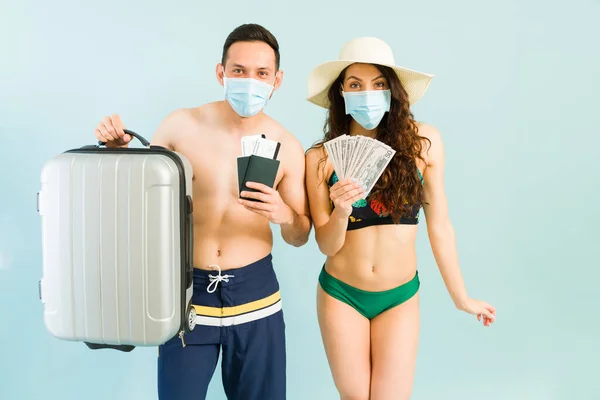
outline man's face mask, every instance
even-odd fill
[[[272,85],[262,82],[252,78],[228,78],[223,75],[224,90],[225,98],[229,103],[235,112],[242,117],[250,117],[259,113],[266,105],[274,89],[275,80]]]

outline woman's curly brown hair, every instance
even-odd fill
[[[396,153],[371,192],[370,196],[379,200],[385,207],[395,223],[399,222],[402,216],[409,214],[415,205],[424,204],[424,194],[416,163],[417,158],[424,160],[422,156],[423,142],[428,139],[419,135],[417,126],[410,108],[407,93],[393,69],[385,66],[375,65],[386,79],[391,93],[391,104],[390,111],[385,114],[378,127],[376,139],[392,147]],[[313,145],[312,148],[322,147],[324,143],[341,135],[349,133],[349,128],[352,117],[345,114],[345,103],[340,91],[346,72],[347,67],[338,77],[331,86],[328,92],[328,97],[330,104],[326,121],[324,127],[324,138]],[[323,172],[327,155],[318,162]]]

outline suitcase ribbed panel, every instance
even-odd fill
[[[47,164],[42,173],[42,188],[40,192],[40,212],[42,216],[44,268],[42,286],[42,300],[45,304],[45,323],[51,333],[61,339],[86,341],[94,343],[148,345],[163,343],[179,331],[181,307],[180,290],[182,274],[180,219],[185,214],[180,211],[179,192],[179,172],[174,162],[166,156],[156,155],[107,154],[103,155],[69,153],[60,155]],[[191,287],[187,294],[191,297]]]

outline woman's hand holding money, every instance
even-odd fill
[[[357,201],[363,198],[366,188],[356,180],[347,178],[349,179],[344,179],[337,182],[330,188],[330,198],[334,204],[334,213],[343,213],[339,215],[348,218],[352,212],[352,204]]]

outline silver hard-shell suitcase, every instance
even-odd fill
[[[162,344],[175,335],[193,330],[195,325],[195,310],[191,303],[193,288],[193,226],[192,203],[192,166],[183,155],[158,146],[154,146],[133,131],[125,131],[141,141],[145,148],[107,148],[97,144],[67,151],[51,159],[44,165],[41,175],[41,189],[38,195],[38,209],[42,223],[43,274],[39,284],[40,298],[44,306],[44,322],[51,334],[60,339],[85,342],[90,348],[112,348],[128,352],[136,346],[150,346]]]

